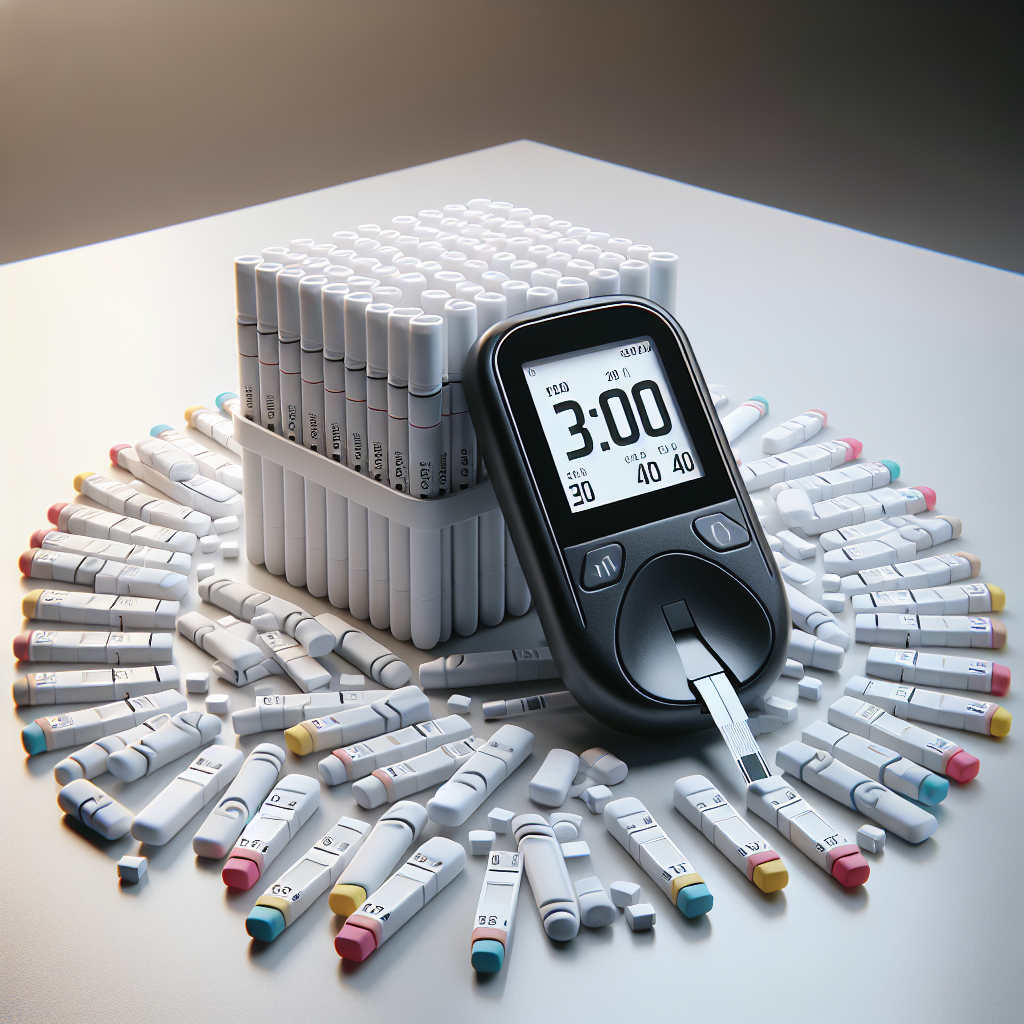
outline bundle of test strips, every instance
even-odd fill
[[[674,309],[677,256],[509,203],[476,199],[335,233],[330,240],[301,239],[235,260],[241,403],[233,410],[244,422],[234,429],[243,454],[248,559],[293,584],[423,649],[527,610],[532,600],[491,488],[476,487],[486,478],[462,388],[463,366],[468,349],[485,330],[515,313],[586,296],[624,293],[648,297]]]

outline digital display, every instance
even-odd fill
[[[523,364],[524,374],[571,512],[575,513],[703,477],[703,472],[656,348],[649,337],[644,337]]]

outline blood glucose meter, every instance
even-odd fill
[[[776,679],[785,661],[791,624],[784,588],[686,335],[665,309],[642,299],[618,296],[587,299],[520,314],[490,328],[470,350],[463,383],[483,457],[560,675],[580,704],[606,725],[637,734],[673,735],[713,726],[698,680],[725,678],[748,706]]]

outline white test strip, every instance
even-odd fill
[[[318,763],[318,774],[329,787],[367,777],[377,769],[418,756],[444,744],[470,737],[472,733],[469,722],[460,715],[452,715],[442,719],[423,722],[355,744],[337,749]]]
[[[320,691],[308,694],[258,694],[254,707],[241,709],[232,713],[232,727],[237,736],[251,735],[263,731],[273,731],[287,729],[305,720],[322,715],[327,712],[363,703],[366,696],[362,690],[347,689],[340,691]],[[344,687],[348,681],[359,677],[343,676],[341,682]]]
[[[216,715],[193,711],[178,712],[158,727],[133,740],[121,749],[111,752],[107,759],[106,769],[117,778],[125,782],[131,782],[150,774],[181,756],[213,740],[220,733],[221,725]]]
[[[402,800],[450,779],[476,752],[484,744],[484,740],[469,735],[466,739],[443,744],[435,749],[404,761],[385,765],[376,769],[369,775],[353,783],[352,794],[358,805],[365,809],[373,809],[384,804]]]
[[[93,587],[96,593],[174,600],[180,600],[186,596],[188,589],[188,576],[168,570],[152,569],[92,557],[40,549],[25,551],[19,558],[19,568],[24,576],[47,581],[76,584]]]
[[[759,396],[754,396],[720,419],[727,441],[732,443],[768,412],[768,402]]]
[[[271,941],[301,916],[319,897],[336,883],[339,877],[361,847],[370,830],[370,824],[343,815],[335,826],[305,854],[282,874],[278,881],[270,886],[256,902],[246,921],[246,929],[252,937],[265,942]]]
[[[192,840],[193,851],[199,856],[214,859],[225,857],[274,786],[285,763],[285,751],[273,744],[263,743],[253,748],[229,787],[224,792]]]
[[[25,595],[22,601],[22,612],[25,618],[59,623],[107,626],[119,631],[135,629],[173,629],[180,607],[180,602],[105,594],[74,593],[56,590],[35,590]]]
[[[70,503],[59,503],[49,507],[48,517],[58,530],[65,533],[83,535],[133,545],[143,545],[148,547],[192,554],[198,541],[196,535],[187,531],[159,526],[113,512]]]
[[[178,452],[191,462],[196,471],[195,475],[186,479],[172,479],[159,470],[153,462],[153,442],[175,451],[172,447],[154,439],[138,442],[137,447],[121,444],[111,447],[111,456],[118,466],[181,504],[206,514],[213,519],[232,515],[241,516],[244,512],[243,498],[230,487],[198,474],[198,465],[182,452]]]
[[[331,680],[330,671],[313,658],[298,641],[278,630],[258,634],[258,641],[304,693],[308,693],[328,687]]]
[[[913,845],[922,842],[936,832],[938,823],[934,815],[898,795],[884,786],[827,753],[798,741],[793,741],[780,747],[776,753],[776,765],[849,809],[856,811]]]
[[[419,670],[419,685],[425,689],[459,689],[470,687],[524,682],[558,678],[558,672],[548,648],[539,648],[452,655],[424,663]]]
[[[262,877],[269,866],[319,807],[320,785],[318,781],[302,774],[290,774],[281,779],[260,807],[259,811],[246,825],[230,853],[222,872],[222,879],[227,886],[244,891],[248,890]]]
[[[782,490],[776,499],[776,508],[785,525],[799,528],[809,535],[815,535],[856,526],[884,518],[924,512],[934,509],[936,499],[933,490],[925,487],[898,488],[884,487],[878,489],[827,499],[812,504],[807,491],[800,489]]]
[[[57,797],[58,805],[62,811],[81,822],[109,840],[117,839],[127,834],[132,824],[131,812],[110,797],[92,783],[84,779],[78,779],[63,787]]]
[[[242,455],[242,447],[234,440],[232,420],[217,410],[201,406],[192,406],[185,410],[185,419],[187,424],[217,443],[238,455]],[[238,397],[230,393],[225,393],[217,398]],[[252,419],[251,415],[245,417]]]
[[[672,790],[674,807],[717,848],[737,868],[762,891],[768,893],[780,890],[788,884],[789,876],[777,852],[740,817],[712,783],[702,775],[693,775],[677,779]]]
[[[823,606],[806,595],[787,584],[785,588],[790,605],[793,624],[804,632],[813,634],[818,639],[840,647],[844,650],[848,650],[850,643],[850,635],[837,621],[834,614]]]
[[[79,747],[104,737],[141,724],[155,714],[162,712],[173,714],[187,709],[187,703],[183,694],[175,688],[62,714],[36,719],[22,729],[22,743],[28,753],[33,754],[71,747]]]
[[[266,656],[254,641],[254,632],[251,626],[238,622],[238,628],[228,628],[209,619],[197,612],[188,612],[178,617],[176,625],[178,633],[219,661],[227,665],[237,674],[259,664]]]
[[[500,970],[508,956],[513,938],[516,911],[524,868],[524,856],[518,852],[493,851],[489,854],[487,867],[478,900],[471,938],[471,964],[478,973],[493,973]]]
[[[412,672],[409,666],[396,655],[370,636],[330,613],[325,613],[316,617],[316,621],[332,634],[333,650],[365,675],[391,690],[406,686],[412,677]]]
[[[709,912],[713,905],[713,898],[702,878],[671,839],[670,840],[641,801],[633,797],[625,797],[609,802],[605,807],[603,816],[606,829],[630,855],[671,902],[688,918],[699,917]]]
[[[574,888],[570,879],[560,844],[554,835],[553,829],[541,815],[523,813],[511,821],[512,833],[524,862],[524,868],[547,936],[556,941],[566,941],[575,938],[580,928],[580,911]]]
[[[1001,649],[1006,643],[1006,627],[1001,621],[979,616],[925,615],[871,612],[856,614],[856,642],[904,647],[917,646],[960,647]]]
[[[812,504],[844,495],[877,489],[888,485],[900,477],[900,466],[889,459],[876,462],[864,462],[847,464],[837,468],[781,481],[771,486],[770,495],[777,500],[782,492],[789,489],[799,489],[805,491]]]
[[[62,786],[78,778],[93,779],[107,772],[107,761],[110,754],[121,750],[137,740],[144,738],[161,727],[173,717],[167,713],[161,713],[145,720],[139,725],[101,738],[67,756],[55,766],[54,773],[56,781]]]
[[[440,786],[426,806],[430,819],[442,825],[460,825],[519,767],[532,751],[534,743],[533,733],[513,725],[502,725],[468,761],[459,768],[449,781]]]
[[[854,595],[851,603],[855,613],[872,612],[902,614],[933,615],[971,615],[1002,611],[1005,606],[1005,593],[1001,588],[984,584],[967,584],[933,588],[911,589]]]
[[[560,807],[567,797],[570,788],[580,768],[580,757],[568,750],[556,748],[550,751],[529,784],[529,796],[532,801],[547,807]]]
[[[830,754],[895,792],[929,806],[934,806],[944,800],[949,790],[948,780],[904,757],[896,751],[858,735],[835,727],[818,719],[802,731],[803,742]]]
[[[782,454],[740,465],[741,477],[749,492],[758,490],[805,476],[833,470],[859,457],[862,447],[861,442],[850,437],[796,448]]]
[[[961,522],[953,517],[938,516],[927,520],[916,517],[906,517],[906,525],[891,524],[895,527],[880,539],[871,539],[826,551],[823,559],[825,572],[846,576],[882,566],[891,565],[912,559],[923,550],[959,537],[961,532]],[[865,527],[849,529],[863,531]]]
[[[16,637],[14,643],[14,654],[21,660],[40,662],[62,662],[86,664],[137,665],[169,664],[172,656],[173,635],[168,633],[130,632],[29,630]]]
[[[828,422],[827,414],[822,410],[810,409],[767,432],[761,438],[761,450],[767,454],[777,455],[804,444],[819,432]]]
[[[938,555],[857,572],[845,577],[834,574],[825,574],[822,578],[823,591],[854,595],[871,592],[930,587],[950,584],[977,577],[981,569],[981,563],[977,557],[966,552],[956,552],[951,554]]]
[[[92,703],[151,694],[179,684],[181,674],[176,666],[150,666],[124,668],[30,673],[12,684],[14,703],[19,706],[27,706],[75,703]]]
[[[31,537],[31,547],[114,561],[150,568],[169,570],[187,575],[191,566],[191,556],[185,552],[164,550],[65,533],[52,529],[36,531]]]
[[[220,482],[238,493],[242,493],[243,480],[241,467],[230,459],[212,452],[204,446],[166,424],[161,424],[151,428],[151,435],[183,451],[194,459],[202,476]]]
[[[285,739],[292,752],[300,756],[339,748],[428,720],[430,716],[429,700],[419,688],[410,686],[392,692],[367,705],[304,721],[286,730]]]
[[[1011,714],[997,704],[958,695],[926,690],[909,684],[870,680],[862,676],[852,676],[845,685],[845,694],[867,701],[900,719],[921,722],[945,728],[952,728],[1000,737],[1009,734],[1012,719]]]
[[[422,845],[401,868],[375,891],[370,899],[348,918],[335,940],[335,948],[341,957],[358,962],[362,961],[391,937],[464,869],[466,856],[464,846],[450,839],[435,836]]]
[[[485,721],[518,716],[541,710],[553,710],[579,707],[578,703],[567,689],[546,694],[534,695],[529,697],[483,702],[482,707],[483,716]]]
[[[887,680],[931,686],[940,686],[1004,696],[1008,691],[1012,673],[1007,666],[990,661],[907,650],[898,650],[880,647],[870,647],[866,663],[866,671]]]
[[[192,533],[198,537],[204,536],[210,531],[212,522],[211,516],[186,506],[155,498],[130,486],[93,472],[84,472],[76,475],[73,482],[75,489],[109,510],[138,519],[146,523],[174,530],[180,530]]]
[[[205,750],[142,810],[136,815],[132,824],[132,835],[138,841],[155,846],[165,845],[200,811],[218,796],[236,775],[243,761],[243,751],[221,745],[213,745]]]

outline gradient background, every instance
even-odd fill
[[[267,201],[519,138],[528,138],[770,205],[1016,271],[1024,271],[1022,5],[990,3],[686,2],[682,0],[361,0],[0,0],[0,262],[12,261]]]

